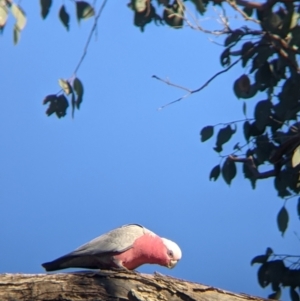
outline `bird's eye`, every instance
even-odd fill
[[[169,257],[173,258],[174,256],[173,251],[172,250],[168,250],[168,253]]]

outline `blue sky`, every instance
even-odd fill
[[[296,199],[286,202],[292,220],[283,239],[276,227],[276,215],[284,202],[276,196],[272,180],[259,182],[254,192],[243,178],[241,172],[229,188],[221,178],[215,183],[208,180],[209,171],[220,161],[213,149],[215,138],[206,143],[200,143],[199,132],[203,126],[242,119],[242,102],[236,99],[232,90],[232,82],[244,72],[238,67],[218,78],[200,93],[160,111],[156,108],[181,96],[183,92],[151,78],[153,74],[191,88],[197,88],[220,69],[219,56],[223,49],[210,41],[208,35],[188,29],[174,30],[166,26],[147,25],[145,33],[133,26],[133,14],[126,6],[126,2],[109,1],[99,22],[96,38],[92,40],[87,56],[77,75],[84,83],[85,92],[81,110],[77,111],[73,121],[69,109],[67,117],[58,120],[55,116],[47,117],[42,102],[45,95],[58,92],[58,78],[70,78],[80,58],[87,36],[92,25],[92,20],[77,24],[71,2],[67,2],[71,17],[71,29],[68,34],[56,17],[60,3],[54,6],[46,21],[41,20],[37,3],[29,5],[26,1],[21,3],[28,17],[28,23],[17,46],[13,46],[12,37],[13,20],[10,20],[1,37],[1,107],[0,114],[1,144],[0,194],[1,200],[0,219],[1,273],[43,273],[41,263],[63,255],[100,234],[127,223],[140,223],[160,235],[176,241],[183,250],[183,258],[176,268],[172,270],[150,265],[142,267],[138,271],[150,273],[154,271],[236,292],[267,296],[271,289],[260,289],[256,279],[257,267],[250,267],[250,261],[254,256],[264,252],[266,247],[272,247],[276,253],[298,254],[300,243],[295,234],[300,227],[296,214]],[[217,13],[211,9],[205,18],[200,20],[202,26],[214,24]],[[233,145],[242,138],[239,133],[226,148],[225,154],[230,153]],[[251,118],[254,101],[248,100],[249,114]],[[264,99],[265,95],[258,95],[256,100]]]

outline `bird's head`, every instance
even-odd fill
[[[166,248],[167,262],[166,266],[171,269],[171,268],[175,267],[175,266],[182,256],[182,254],[181,250],[178,245],[174,242],[165,238],[162,238],[163,243]]]

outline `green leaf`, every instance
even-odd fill
[[[270,120],[272,105],[272,103],[268,100],[264,100],[260,101],[256,104],[254,112],[254,117],[256,122],[256,126],[258,129],[259,130],[265,130],[265,128],[268,124]]]
[[[19,42],[20,36],[20,32],[19,28],[15,25],[13,31],[13,37],[14,45],[15,45]]]
[[[292,301],[300,301],[299,295],[298,294],[294,288],[290,287],[290,297]]]
[[[131,2],[131,6],[134,11],[138,13],[140,13],[144,12],[147,8],[147,0],[132,0]]]
[[[59,11],[59,18],[60,20],[66,28],[68,31],[69,29],[69,25],[70,17],[66,10],[65,5],[62,5]]]
[[[282,233],[282,237],[283,236],[288,226],[289,218],[288,212],[284,206],[283,206],[279,212],[277,216],[277,223],[279,231]]]
[[[232,129],[230,125],[227,125],[227,126],[219,130],[217,137],[216,145],[220,147],[221,146],[230,140],[232,136],[235,132],[236,131]]]
[[[224,163],[222,167],[222,174],[223,178],[228,185],[230,186],[231,182],[234,178],[236,175],[236,171],[237,173],[235,162],[228,158],[227,158]]]
[[[13,3],[11,6],[11,11],[16,20],[15,27],[16,27],[20,30],[19,31],[23,30],[25,26],[27,21],[26,16],[24,12],[20,6]]]
[[[220,174],[221,170],[220,165],[217,165],[211,170],[209,178],[211,180],[213,179],[215,181],[217,180]]]
[[[195,5],[198,12],[202,15],[205,13],[206,9],[204,4],[202,0],[191,0]]]
[[[88,2],[82,1],[76,1],[76,5],[77,19],[79,23],[81,19],[87,19],[95,15],[95,13],[94,9]]]
[[[0,33],[2,29],[3,30],[4,27],[7,21],[8,15],[8,10],[6,6],[1,6],[0,4]]]
[[[77,109],[79,109],[83,99],[84,89],[82,82],[76,77],[73,82],[73,88],[76,94],[77,94],[76,105]]]
[[[68,81],[63,79],[59,79],[59,84],[60,86],[63,90],[66,95],[68,95],[72,92],[72,88]]]
[[[206,141],[212,137],[214,133],[214,127],[212,126],[207,126],[203,128],[202,129],[200,133],[201,137],[201,142],[205,142]]]
[[[292,157],[292,167],[294,168],[300,164],[300,144],[294,151]]]
[[[281,295],[281,289],[279,288],[275,291],[277,292],[271,293],[268,297],[269,299],[278,300],[280,299]]]
[[[44,20],[47,16],[50,10],[50,8],[52,4],[52,0],[40,0],[41,12],[42,17]]]
[[[269,256],[263,255],[257,255],[259,256],[255,256],[251,261],[251,266],[255,264],[255,263],[264,264],[266,261],[267,263],[268,257]]]
[[[170,26],[176,29],[178,29],[182,28],[183,24],[184,11],[184,7],[180,4],[176,3],[178,2],[176,1],[171,5],[170,5],[167,7],[165,7],[163,15],[163,20]]]

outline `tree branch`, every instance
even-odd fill
[[[26,301],[30,300],[39,301],[60,301],[64,300],[73,301],[98,301],[102,300],[109,301],[123,300],[138,301],[152,300],[185,301],[215,300],[224,301],[263,301],[264,299],[243,294],[238,294],[211,287],[166,276],[157,273],[153,275],[140,274],[135,272],[124,272],[102,271],[97,273],[89,272],[83,272],[63,274],[39,274],[35,275],[13,274],[4,274],[0,275],[0,301]]]
[[[249,169],[252,173],[254,178],[257,179],[265,179],[270,177],[274,177],[277,175],[277,171],[274,169],[264,172],[259,172],[255,163],[252,156],[247,157],[249,158],[244,158],[236,157],[231,155],[227,157],[229,158],[229,159],[235,162],[245,163]]]

